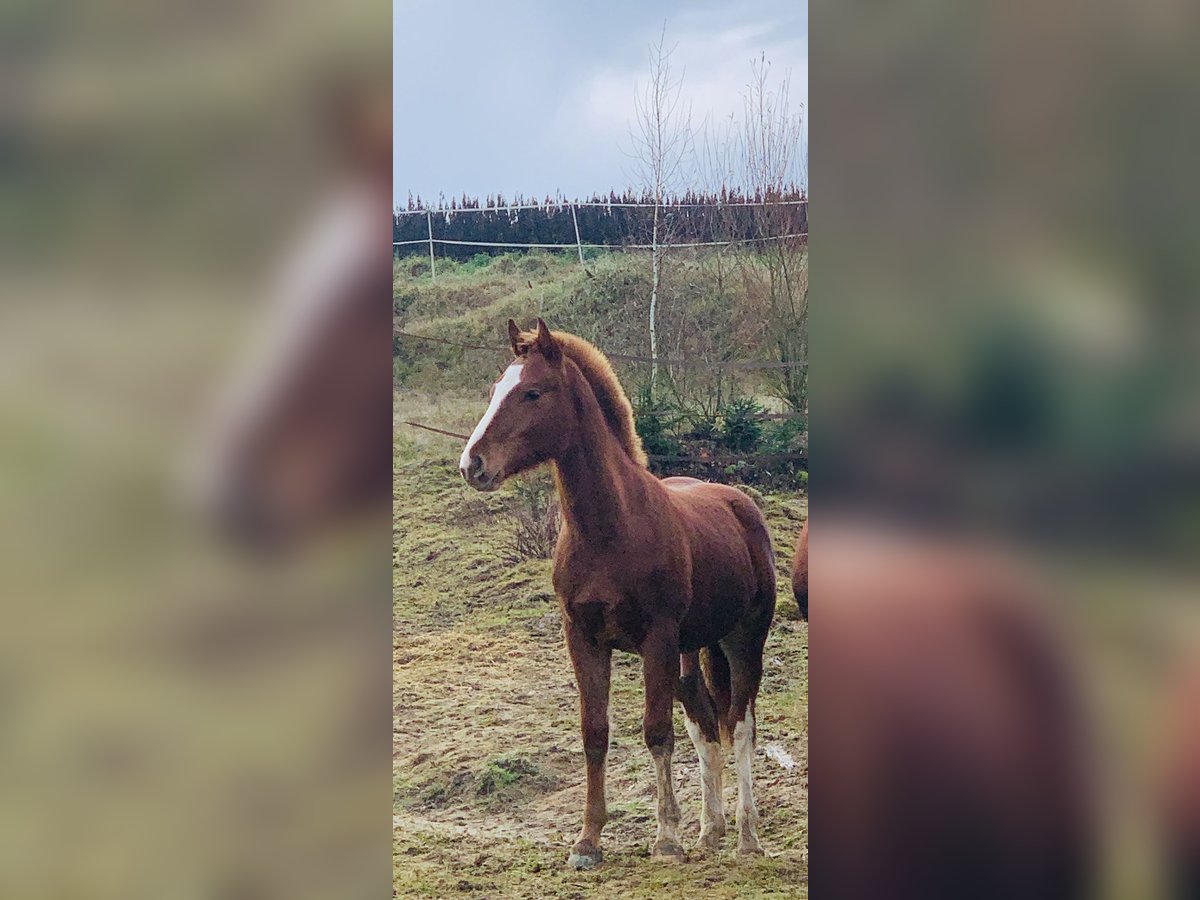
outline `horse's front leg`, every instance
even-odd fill
[[[608,706],[610,689],[611,649],[597,647],[587,635],[582,634],[568,622],[566,626],[567,645],[575,673],[580,697],[581,726],[586,764],[587,791],[582,831],[569,856],[568,864],[575,869],[591,868],[602,860],[601,832],[607,820],[605,789],[605,773],[609,734]]]
[[[652,856],[682,861],[686,858],[679,837],[680,810],[675,796],[671,764],[674,740],[673,721],[673,703],[680,672],[677,630],[673,622],[652,630],[641,647],[645,682],[644,739],[654,761],[657,785],[657,835],[652,850]]]

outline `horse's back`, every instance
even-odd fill
[[[764,515],[749,496],[736,488],[722,484],[702,481],[692,478],[675,477],[663,480],[675,508],[695,537],[699,537],[702,549],[722,555],[722,549],[753,549],[761,546],[764,540],[769,544],[769,535]]]
[[[661,483],[666,486],[677,489],[685,488],[697,485],[710,484],[702,480],[688,476],[672,476],[661,479]]]

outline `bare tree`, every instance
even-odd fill
[[[793,109],[790,97],[791,74],[784,74],[773,89],[770,76],[771,65],[764,55],[751,64],[752,78],[743,95],[742,146],[743,175],[750,190],[760,191],[766,196],[794,185],[805,186],[806,159],[804,155],[803,106]]]
[[[649,46],[649,77],[646,83],[635,88],[635,122],[629,127],[635,170],[641,185],[653,198],[652,263],[651,293],[648,318],[652,364],[650,390],[653,397],[658,374],[658,306],[662,249],[662,206],[666,195],[677,187],[689,154],[692,138],[690,106],[685,106],[682,96],[683,74],[676,75],[670,62],[675,48],[666,46],[666,24],[658,39]]]
[[[742,192],[753,203],[748,224],[745,209],[725,208],[715,215],[727,234],[746,234],[747,223],[752,244],[713,253],[706,264],[715,272],[719,288],[730,278],[737,278],[743,302],[739,326],[746,339],[769,348],[779,367],[765,371],[763,379],[771,393],[807,417],[808,294],[807,243],[801,238],[784,237],[807,232],[807,208],[794,202],[797,194],[804,191],[807,176],[802,105],[791,103],[789,75],[773,78],[770,64],[764,55],[751,63],[751,78],[743,92],[740,113],[705,123],[695,154],[698,177],[710,193],[718,194],[725,189]]]
[[[767,295],[771,313],[766,322],[768,340],[782,366],[771,379],[777,394],[795,410],[807,416],[807,358],[808,268],[807,245],[800,240],[782,237],[800,231],[799,222],[807,222],[807,209],[778,202],[790,186],[804,185],[806,170],[802,107],[793,108],[790,98],[790,75],[785,74],[774,87],[770,78],[770,64],[763,55],[752,67],[753,77],[745,93],[742,147],[747,185],[764,202],[756,215],[757,236],[763,240],[763,258],[768,276]]]

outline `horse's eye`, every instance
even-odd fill
[[[536,401],[541,396],[541,392],[537,390],[530,390],[525,393],[524,398],[530,401]]]

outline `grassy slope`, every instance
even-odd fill
[[[602,341],[608,349],[629,352],[636,337],[631,317],[618,315],[614,298],[563,256],[533,255],[499,258],[484,266],[458,265],[439,273],[435,284],[427,276],[411,278],[399,262],[394,269],[394,296],[399,312],[399,320],[406,331],[463,343],[507,347],[506,319],[513,317],[525,328],[540,314],[553,326]],[[458,392],[476,393],[493,380],[508,354],[465,350],[437,343],[415,341],[401,338],[395,372],[404,385],[431,393]],[[623,279],[632,262],[619,256],[592,264],[601,285]]]
[[[510,316],[526,327],[541,314],[553,328],[578,334],[613,354],[648,355],[645,306],[649,291],[649,262],[638,255],[612,254],[588,262],[586,273],[571,256],[534,255],[500,257],[488,263],[457,265],[439,273],[435,284],[427,276],[411,277],[406,270],[412,263],[395,264],[393,293],[399,322],[407,332],[467,343],[507,347],[506,321]],[[735,290],[730,276],[720,288],[710,260],[678,256],[665,271],[659,315],[660,334],[664,336],[664,354],[705,359],[728,358],[772,358],[762,342],[760,312],[737,311],[749,303],[746,290]],[[403,385],[432,392],[459,391],[476,392],[493,379],[507,355],[463,350],[441,344],[401,338],[395,372]],[[649,376],[645,364],[619,362],[615,365],[628,393]],[[698,370],[673,373],[683,385],[694,387],[711,376]],[[747,374],[738,377],[747,392],[761,393],[761,378]]]
[[[394,883],[397,896],[444,896],[462,891],[490,897],[569,897],[592,893],[597,886],[635,898],[691,895],[702,884],[708,897],[803,896],[807,859],[807,627],[795,620],[790,588],[780,591],[780,614],[768,645],[766,673],[759,705],[760,749],[754,768],[766,859],[738,859],[731,831],[720,854],[673,867],[647,858],[654,827],[653,769],[640,737],[641,683],[639,660],[618,653],[614,670],[606,862],[597,872],[573,873],[563,867],[567,850],[579,826],[583,796],[583,766],[575,687],[562,641],[560,617],[551,591],[548,560],[517,561],[511,549],[510,490],[487,496],[470,493],[457,478],[451,448],[402,434],[397,439],[394,586],[395,622],[394,653]],[[677,774],[686,845],[693,846],[698,832],[698,772],[694,754],[677,714]],[[781,560],[788,561],[805,507],[799,498],[768,496],[765,503]],[[785,748],[799,764],[788,772],[762,752],[772,744]],[[398,417],[442,402],[400,395]]]

